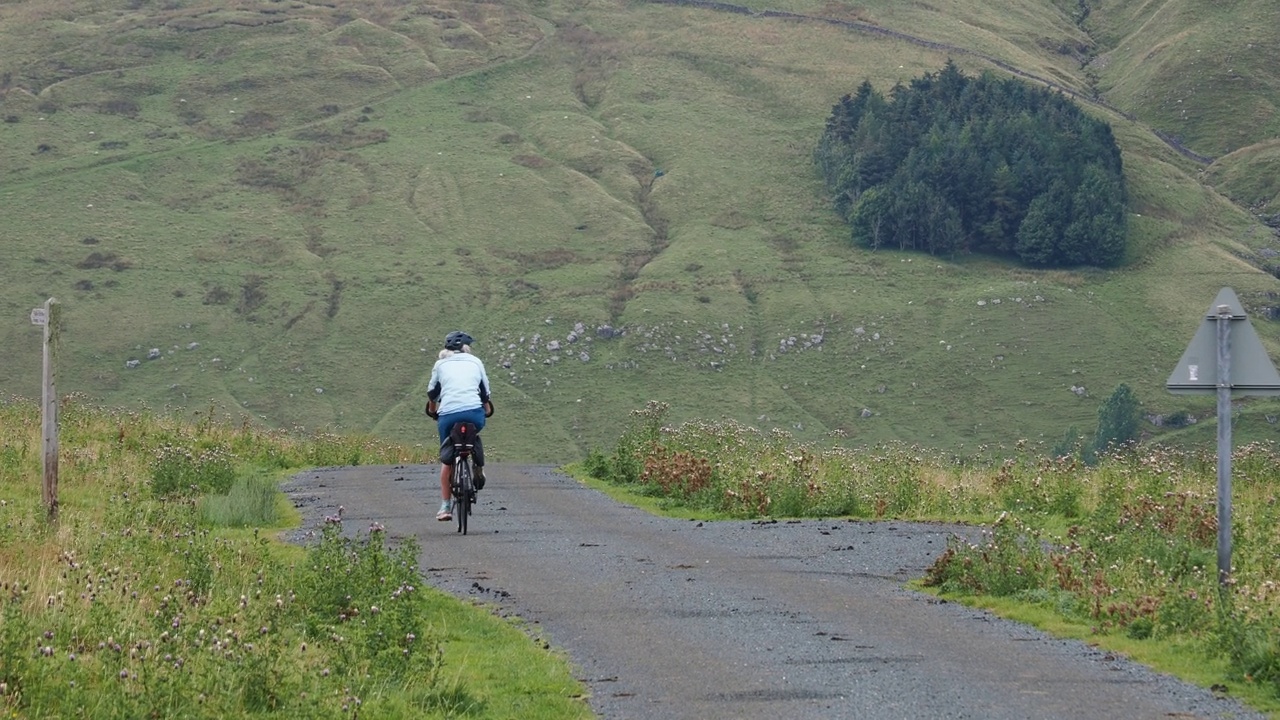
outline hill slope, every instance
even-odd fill
[[[0,195],[5,203],[0,310],[14,321],[0,328],[0,388],[22,394],[38,393],[39,335],[25,320],[28,309],[55,295],[66,307],[59,386],[123,405],[139,402],[242,413],[273,424],[362,429],[408,440],[431,432],[420,411],[426,377],[442,336],[457,326],[471,331],[495,381],[499,413],[488,432],[495,457],[561,461],[614,438],[629,411],[651,398],[670,401],[675,419],[727,415],[752,424],[810,434],[837,431],[855,443],[895,439],[959,448],[1026,437],[1053,444],[1069,426],[1092,430],[1098,404],[1121,381],[1131,384],[1152,413],[1187,409],[1205,418],[1213,404],[1166,394],[1164,381],[1219,287],[1234,286],[1270,349],[1280,348],[1280,331],[1263,317],[1280,283],[1259,268],[1275,240],[1270,230],[1201,180],[1203,166],[1176,152],[1142,123],[1092,105],[1116,127],[1131,188],[1131,257],[1120,271],[1035,272],[982,259],[875,253],[852,247],[823,195],[809,156],[832,104],[866,77],[883,90],[955,59],[969,73],[1000,64],[1088,95],[1096,30],[1048,1],[828,4],[793,2],[775,8],[820,20],[662,4],[575,2],[472,4],[187,2],[162,5],[105,0],[89,12],[54,3],[2,5]],[[1147,111],[1125,105],[1116,61],[1114,106],[1143,119]],[[1259,176],[1246,165],[1222,180],[1244,186]],[[1272,404],[1255,402],[1248,416],[1268,416]],[[926,41],[858,28],[856,22]],[[1115,38],[1135,32],[1116,20]]]

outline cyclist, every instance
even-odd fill
[[[441,466],[440,481],[442,504],[436,518],[440,521],[452,520],[452,503],[451,484],[454,460],[450,432],[454,425],[464,421],[472,423],[478,431],[484,427],[486,418],[492,415],[493,407],[489,393],[490,385],[483,362],[470,352],[473,338],[463,331],[452,331],[446,336],[444,347],[433,367],[428,386],[428,400],[425,411],[427,415],[437,420],[441,449],[440,454]],[[473,454],[475,469],[475,488],[480,490],[485,484],[483,449],[477,434]]]

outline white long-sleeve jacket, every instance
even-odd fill
[[[475,356],[464,352],[457,352],[449,356],[438,360],[433,367],[428,387],[428,397],[437,403],[437,412],[441,415],[482,407],[483,403],[488,401],[490,384],[483,362]]]

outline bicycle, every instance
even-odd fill
[[[453,498],[454,514],[458,524],[458,533],[467,534],[469,517],[476,499],[476,490],[474,483],[473,453],[478,430],[469,422],[460,422],[451,429],[449,438],[453,446],[453,466],[454,470],[451,485],[451,491]]]

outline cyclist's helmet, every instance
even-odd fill
[[[470,335],[461,331],[453,331],[446,336],[444,348],[449,350],[456,351],[461,351],[464,345],[471,345],[474,341]]]

